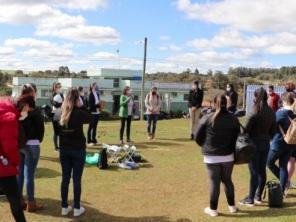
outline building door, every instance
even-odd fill
[[[120,106],[120,95],[113,95],[113,111],[112,112],[114,116],[117,112],[118,113]]]

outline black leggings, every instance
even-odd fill
[[[21,204],[21,199],[18,187],[17,182],[16,176],[12,176],[10,177],[6,177],[0,178],[0,188],[2,189],[8,200],[10,205],[11,211],[16,222],[26,222],[26,221]]]
[[[125,122],[127,123],[126,132],[127,140],[130,140],[130,134],[131,120],[132,120],[131,116],[126,117],[128,118],[121,118],[121,122],[120,135],[120,140],[123,140],[123,136],[125,127]]]
[[[213,210],[217,210],[219,197],[220,193],[220,183],[222,182],[224,186],[225,191],[227,200],[229,206],[233,206],[235,205],[235,201],[234,186],[231,177],[233,169],[233,162],[225,162],[227,163],[207,164],[208,173],[210,181],[210,208]]]

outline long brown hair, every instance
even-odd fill
[[[255,91],[254,94],[255,98],[254,100],[254,104],[253,108],[255,113],[256,114],[261,112],[263,108],[263,106],[267,104],[268,96],[266,90],[262,87],[261,87]]]
[[[223,94],[219,94],[215,96],[214,100],[215,112],[210,121],[213,127],[215,124],[215,122],[217,118],[223,111],[227,111],[227,99],[225,95]]]
[[[52,93],[55,93],[58,86],[61,86],[61,83],[59,82],[54,82],[52,86]]]
[[[62,112],[61,119],[60,118],[60,123],[62,126],[66,125],[69,121],[71,114],[73,110],[76,105],[79,98],[79,93],[77,89],[78,88],[70,88],[67,93],[66,97],[63,103],[61,108]]]

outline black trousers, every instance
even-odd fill
[[[210,181],[210,208],[213,210],[217,210],[219,197],[220,193],[220,183],[222,182],[224,186],[225,191],[227,200],[229,206],[233,206],[235,205],[235,201],[234,186],[231,177],[233,169],[234,163],[232,162],[225,162],[227,163],[207,164],[208,173]]]
[[[10,176],[12,177],[8,177],[0,178],[0,187],[7,198],[9,202],[11,211],[16,222],[26,222],[26,221],[23,210],[21,204],[21,198],[18,187],[16,176]]]
[[[128,116],[127,118],[121,118],[121,122],[120,135],[120,140],[123,140],[124,131],[125,127],[125,122],[126,124],[126,132],[127,140],[130,140],[130,131],[132,116]]]
[[[99,120],[100,115],[98,114],[92,114],[93,118],[93,120],[89,125],[87,137],[87,142],[90,143],[97,143],[97,138],[96,140],[97,132],[97,128]]]

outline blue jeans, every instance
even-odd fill
[[[35,193],[35,184],[34,182],[36,169],[37,167],[40,155],[40,146],[38,145],[29,145],[22,149],[21,156],[21,162],[19,168],[20,174],[19,172],[18,180],[18,184],[21,195],[23,192],[24,183],[25,181],[27,194],[28,201],[34,201],[35,199],[34,195]]]
[[[266,183],[266,166],[268,153],[270,146],[269,140],[263,139],[262,140],[258,139],[254,139],[253,141],[256,147],[255,154],[253,158],[249,164],[250,179],[249,192],[249,199],[253,201],[255,197],[260,200]]]
[[[147,117],[147,124],[148,122],[147,130],[148,134],[150,134],[154,135],[156,130],[156,126],[158,118],[158,114],[148,114]],[[152,132],[151,129],[151,127],[152,128]],[[152,124],[152,127],[151,126]]]
[[[273,150],[271,150],[269,151],[268,158],[268,164],[267,162],[268,167],[275,176],[280,180],[280,184],[283,192],[284,192],[288,178],[288,172],[287,167],[289,159],[291,154],[291,150],[288,148],[283,148],[277,151]],[[278,159],[279,161],[279,165],[278,167],[275,163]]]
[[[67,208],[68,206],[68,193],[70,180],[72,175],[73,179],[74,189],[73,188],[74,194],[74,208],[76,209],[80,209],[81,189],[81,180],[83,172],[86,154],[85,150],[69,150],[61,149],[60,152],[60,159],[62,170],[61,196],[62,202],[61,204],[63,208]]]

